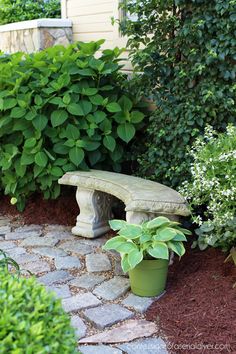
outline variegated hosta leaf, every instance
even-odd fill
[[[185,248],[182,242],[176,241],[169,241],[168,243],[167,241],[167,246],[174,252],[181,257],[185,254]]]
[[[160,217],[154,218],[154,219],[149,221],[146,226],[148,229],[152,229],[160,227],[165,225],[169,225],[170,224],[170,220],[167,218],[162,216],[158,216]]]
[[[157,241],[154,241],[152,247],[151,246],[148,250],[148,252],[153,258],[160,259],[169,259],[169,251],[167,246],[166,243]]]
[[[110,220],[109,223],[110,227],[111,225],[112,230],[116,231],[121,229],[127,225],[127,222],[123,220]]]

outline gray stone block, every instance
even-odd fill
[[[108,271],[112,269],[111,264],[109,259],[107,255],[105,254],[96,254],[92,253],[94,254],[88,254],[86,257],[86,265],[88,272],[97,272]]]
[[[59,270],[64,269],[68,269],[77,268],[77,269],[81,268],[81,264],[80,260],[76,257],[71,256],[68,256],[64,257],[57,257],[55,260],[55,267]]]
[[[34,274],[36,274],[50,271],[50,267],[48,263],[44,261],[40,260],[36,261],[28,263],[24,263],[23,266],[26,270],[28,270]]]
[[[64,309],[66,312],[77,311],[79,310],[97,306],[98,305],[102,303],[92,294],[90,293],[85,293],[83,294],[78,294],[69,298],[65,299],[62,301],[62,305]]]
[[[64,299],[65,298],[71,297],[71,293],[68,285],[64,284],[63,285],[51,286],[47,286],[47,289],[50,291],[54,292],[56,295],[56,297]]]
[[[39,238],[41,236],[41,232],[39,231],[20,232],[15,231],[6,234],[5,237],[6,240],[19,240],[29,238],[35,237],[33,238]]]
[[[68,272],[61,270],[57,270],[55,271],[49,272],[49,273],[38,278],[38,281],[46,285],[49,285],[57,283],[63,283],[72,279],[73,278]]]
[[[116,323],[123,320],[130,318],[134,315],[132,312],[117,304],[107,304],[94,308],[85,310],[84,312],[84,316],[90,321],[95,324],[96,327],[100,329],[104,329],[106,327],[111,326]]]
[[[129,294],[129,296],[121,303],[124,304],[126,306],[132,307],[133,308],[138,312],[142,313],[146,311],[153,302],[155,299],[156,298],[143,297],[137,296],[133,294]]]
[[[29,237],[23,240],[21,243],[22,246],[36,247],[41,246],[49,247],[50,246],[55,246],[58,242],[58,240],[52,237],[40,237],[37,236],[33,237]]]
[[[60,249],[61,248],[66,251],[70,251],[69,252],[81,255],[85,255],[90,253],[93,252],[93,247],[90,245],[85,244],[80,242],[76,240],[74,241],[69,241],[64,243],[60,245]]]
[[[87,327],[83,321],[78,315],[75,315],[71,317],[71,324],[75,329],[76,334],[78,338],[82,338],[86,335]]]
[[[7,233],[11,232],[11,230],[10,226],[0,226],[0,236],[7,234]]]
[[[10,249],[16,248],[18,246],[12,241],[0,241],[0,249],[4,251],[6,251]]]
[[[94,286],[103,282],[106,278],[104,275],[88,274],[86,273],[76,278],[70,282],[71,285],[77,287],[86,289],[90,289],[94,287]]]
[[[123,277],[115,276],[115,277],[103,283],[95,288],[93,292],[96,295],[106,300],[114,300],[123,295],[130,289],[130,284],[129,279]]]
[[[68,253],[63,250],[59,248],[47,247],[38,247],[34,249],[32,249],[33,252],[42,256],[48,257],[50,258],[63,257],[68,255]]]
[[[160,338],[152,338],[144,339],[129,343],[119,345],[115,345],[119,348],[128,354],[168,354],[168,353],[165,342],[159,337]]]
[[[78,348],[82,354],[122,354],[122,351],[117,348],[115,348],[110,346],[102,345],[96,345],[98,346],[93,345],[90,345],[86,346],[79,346],[79,348]]]

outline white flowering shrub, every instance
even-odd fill
[[[227,129],[225,133],[218,133],[214,131],[212,127],[207,126],[204,136],[196,140],[190,152],[193,159],[191,167],[191,173],[192,177],[191,181],[185,181],[180,189],[180,191],[186,198],[192,208],[193,221],[200,227],[196,231],[198,238],[194,245],[198,245],[202,250],[209,246],[220,247],[226,251],[236,244],[236,127],[230,125]]]

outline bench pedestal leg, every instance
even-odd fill
[[[109,231],[110,229],[108,222],[113,217],[111,212],[112,202],[112,196],[106,193],[94,190],[88,189],[77,188],[76,199],[80,209],[80,213],[77,218],[76,226],[72,228],[72,233],[75,235],[82,236],[88,238],[94,238],[102,235]]]

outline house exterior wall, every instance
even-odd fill
[[[91,41],[95,41],[101,39],[105,39],[105,42],[101,49],[111,49],[117,46],[122,48],[126,46],[127,39],[120,35],[118,24],[112,25],[112,18],[117,19],[119,18],[119,0],[61,0],[62,18],[71,20],[73,25],[73,41],[82,41],[86,42]],[[126,60],[124,69],[130,71],[131,69],[131,64]],[[121,57],[128,58],[128,52],[126,51]]]

